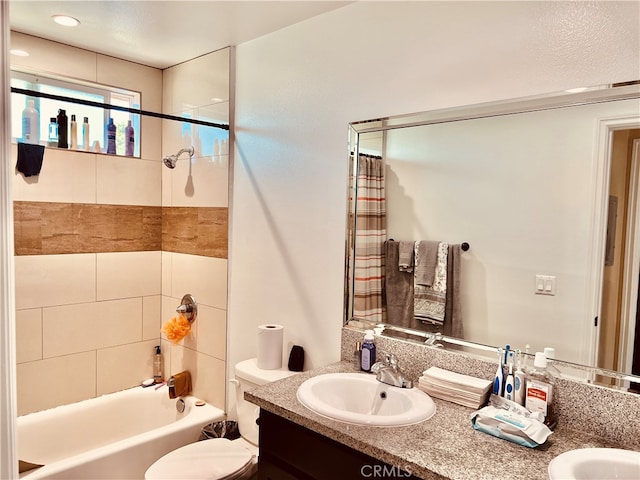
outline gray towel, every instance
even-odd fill
[[[411,241],[399,241],[399,252],[398,267],[400,271],[406,272],[410,272],[410,273],[414,271],[414,256],[415,242]]]
[[[448,336],[463,339],[463,325],[461,313],[460,296],[460,284],[461,256],[462,252],[461,245],[449,245],[447,269],[447,287],[445,313],[445,318],[443,334]]]
[[[420,257],[420,263],[416,259],[415,268],[415,284],[430,287],[433,285],[437,265],[438,249],[439,241],[420,241],[415,243],[416,257]]]
[[[383,292],[383,304],[386,308],[386,319],[387,323],[408,328],[415,328],[416,325],[413,317],[413,297],[414,293],[413,280],[413,274],[408,272],[402,271],[395,267],[399,261],[399,242],[388,240],[385,243],[385,266],[386,264]]]

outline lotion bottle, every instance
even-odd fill
[[[82,126],[83,144],[83,148],[85,151],[89,151],[91,147],[90,142],[90,127],[88,119],[88,117],[84,117],[84,121]]]
[[[153,363],[154,375],[154,382],[157,384],[164,382],[163,373],[163,358],[161,352],[160,345],[155,346],[155,351]]]
[[[70,148],[73,149],[77,149],[78,146],[77,141],[77,126],[76,117],[73,113],[71,116],[70,129]]]
[[[374,343],[374,335],[372,330],[366,330],[364,338],[364,344],[362,345],[361,356],[361,370],[368,372],[370,372],[372,366],[376,361],[376,347]]]

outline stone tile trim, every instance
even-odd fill
[[[45,255],[83,253],[154,251],[160,250],[218,258],[228,258],[228,208],[202,207],[172,207],[17,201],[14,204],[14,233],[15,255]]]
[[[618,443],[630,449],[640,450],[640,404],[640,395],[568,379],[561,378],[556,381],[557,394],[555,407],[560,426],[601,437]],[[496,364],[458,352],[447,351],[404,340],[376,336],[376,344],[378,351],[387,351],[396,355],[399,364],[409,378],[415,382],[424,370],[432,365],[456,372],[490,380],[495,372]],[[342,331],[341,357],[342,361],[352,361],[355,342],[362,340],[363,332],[345,326]]]

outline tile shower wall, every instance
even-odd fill
[[[173,170],[162,167],[162,199],[163,211],[162,234],[162,317],[165,322],[176,315],[175,309],[184,294],[191,293],[198,303],[198,317],[193,326],[193,334],[177,346],[163,340],[168,372],[175,373],[188,368],[194,379],[194,394],[223,409],[225,401],[228,229],[228,194],[229,178],[228,131],[214,127],[168,121],[162,121],[162,155],[176,154],[181,148],[194,147],[194,155],[190,162],[187,154],[182,155]],[[229,80],[231,49],[223,49],[167,69],[163,71],[163,113],[181,117],[228,125],[229,121]]]
[[[169,319],[183,293],[193,293],[202,306],[193,333],[180,348],[163,341],[166,376],[188,367],[194,376],[194,393],[224,409],[224,371],[226,308],[227,196],[227,162],[220,157],[199,155],[202,165],[192,170],[207,175],[206,189],[224,183],[222,199],[200,193],[200,204],[190,204],[161,185],[166,181],[180,182],[182,177],[163,177],[161,133],[173,131],[158,118],[141,118],[141,158],[129,158],[47,149],[40,176],[27,179],[17,173],[13,180],[16,241],[16,271],[18,414],[23,414],[127,388],[152,375],[152,347],[159,343],[162,320]],[[140,91],[143,110],[163,111],[163,71],[13,32],[12,47],[30,51],[30,57],[16,59],[12,66]],[[179,72],[186,67],[208,67],[200,58],[193,66],[188,63],[164,74],[178,79],[168,97],[187,102],[175,89],[182,88]],[[225,76],[228,92],[228,62],[216,75]],[[189,91],[203,94],[206,88],[189,84]],[[209,82],[211,75],[201,75],[202,82]],[[165,238],[170,252],[162,252]],[[173,207],[192,206],[188,212]],[[192,186],[205,188],[195,181]],[[11,153],[16,158],[15,144]]]

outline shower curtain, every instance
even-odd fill
[[[359,155],[358,162],[358,174],[356,188],[356,226],[354,276],[354,317],[375,322],[383,322],[383,310],[382,293],[384,269],[384,243],[386,239],[386,217],[384,164],[382,159],[365,155]]]

